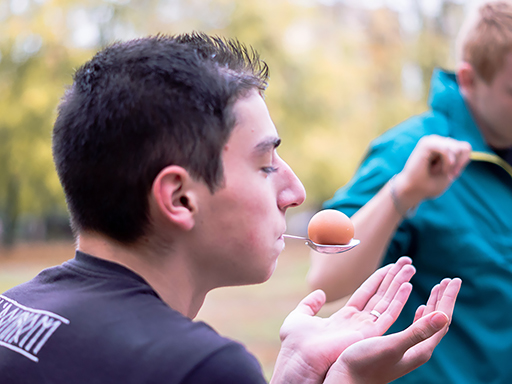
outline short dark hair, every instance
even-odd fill
[[[64,190],[74,232],[89,231],[100,233],[122,243],[134,243],[147,232],[149,223],[149,195],[154,179],[162,169],[169,165],[179,165],[187,169],[194,178],[204,181],[212,193],[223,184],[223,174],[221,152],[235,124],[232,109],[234,102],[255,88],[262,94],[267,85],[268,68],[255,51],[234,39],[207,36],[201,32],[174,36],[158,35],[113,44],[101,50],[88,62],[76,71],[73,82],[61,101],[53,131],[53,157],[60,180]]]

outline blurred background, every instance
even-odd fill
[[[278,0],[0,0],[0,292],[30,278],[41,269],[73,257],[73,246],[63,194],[52,163],[51,132],[57,105],[75,70],[103,46],[112,42],[157,33],[171,34],[196,31],[236,38],[258,50],[270,67],[270,84],[266,96],[267,105],[284,142],[279,151],[304,183],[308,196],[305,204],[289,213],[289,233],[304,234],[309,217],[350,178],[371,139],[408,117],[425,110],[430,76],[434,67],[453,69],[455,62],[455,37],[463,18],[479,0]],[[266,374],[270,377],[279,345],[278,329],[286,315],[308,291],[304,280],[308,266],[308,252],[304,244],[291,242],[283,254],[276,272],[269,282],[260,286],[222,289],[211,293],[198,317],[209,322],[223,334],[241,340],[261,361]],[[325,315],[343,304],[334,302],[323,310]]]

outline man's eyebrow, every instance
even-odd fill
[[[272,137],[259,142],[255,147],[254,152],[258,154],[263,154],[273,150],[278,147],[281,143],[281,139],[278,137]]]

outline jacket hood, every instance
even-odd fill
[[[469,108],[460,92],[455,73],[436,68],[432,75],[430,92],[428,102],[433,111],[440,113],[446,116],[447,120],[452,122],[450,135],[455,139],[467,141],[472,145],[473,151],[492,152],[492,151],[485,141],[475,121]]]

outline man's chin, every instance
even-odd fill
[[[270,264],[265,270],[261,270],[257,275],[253,269],[251,276],[248,276],[245,282],[238,285],[250,285],[261,284],[269,280],[272,276],[277,266],[277,256],[273,263]]]

